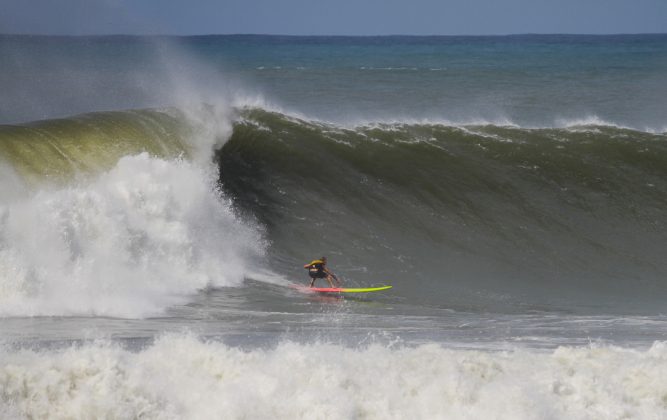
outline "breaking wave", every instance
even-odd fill
[[[166,335],[139,352],[131,352],[106,341],[57,350],[0,350],[4,362],[0,369],[0,414],[7,418],[59,417],[176,419],[181,418],[332,418],[400,419],[405,418],[504,418],[523,419],[546,418],[588,419],[597,418],[627,418],[657,419],[665,416],[665,361],[667,350],[664,343],[657,343],[647,350],[632,350],[613,347],[561,348],[548,352],[517,350],[501,353],[448,349],[435,344],[412,347],[373,345],[355,349],[329,344],[301,344],[285,342],[272,349],[241,350],[218,342],[204,342],[190,336]]]
[[[194,114],[172,109],[96,113],[68,118],[0,128],[0,167],[6,175],[0,187],[4,197],[0,207],[0,261],[2,314],[110,314],[122,316],[145,316],[187,299],[188,294],[209,286],[239,285],[256,258],[268,250],[271,268],[288,279],[313,251],[333,255],[337,269],[354,283],[391,282],[404,298],[439,304],[509,308],[519,305],[562,304],[593,308],[599,298],[630,311],[647,311],[667,297],[662,275],[665,271],[667,187],[667,136],[608,125],[573,125],[563,128],[528,128],[498,125],[449,125],[426,123],[379,123],[348,127],[314,121],[260,108],[239,108],[221,116],[207,105]]]
[[[16,193],[4,195],[0,207],[0,312],[1,316],[66,315],[101,315],[127,317],[142,317],[161,313],[169,306],[187,303],[188,297],[204,288],[240,285],[246,273],[247,262],[265,252],[261,230],[238,219],[230,203],[217,188],[217,169],[209,163],[214,141],[203,134],[224,137],[225,131],[212,132],[188,124],[184,116],[173,111],[129,111],[94,114],[15,127],[0,127],[0,157],[7,172],[14,172],[14,177],[3,179],[3,188]],[[21,189],[14,185],[17,179],[26,183]],[[208,163],[196,157],[208,154]]]
[[[667,269],[664,258],[667,230],[664,225],[667,196],[667,135],[607,125],[572,125],[562,128],[528,128],[493,125],[449,125],[426,123],[379,123],[347,127],[302,119],[260,109],[247,110],[235,126],[232,137],[217,154],[224,189],[238,207],[267,226],[273,249],[286,273],[315,248],[335,256],[335,265],[362,283],[390,280],[406,293],[435,301],[476,300],[485,295],[507,307],[507,299],[543,303],[545,299],[587,304],[603,297],[609,301],[642,307],[654,296],[665,296],[663,274]]]

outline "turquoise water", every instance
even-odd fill
[[[468,37],[316,37],[222,36],[179,38],[140,38],[127,37],[95,38],[1,37],[0,48],[7,59],[2,63],[0,84],[6,92],[0,105],[0,115],[5,122],[27,121],[103,109],[133,108],[173,103],[173,84],[188,79],[190,89],[200,92],[259,96],[270,103],[311,117],[343,122],[413,119],[470,123],[475,122],[513,123],[522,126],[561,126],[573,121],[596,120],[640,129],[663,131],[667,120],[666,93],[667,41],[664,35],[595,36],[544,36]],[[93,97],[81,97],[81,89],[97,92]]]

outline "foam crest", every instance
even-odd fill
[[[188,296],[205,287],[239,285],[243,280],[248,260],[263,252],[263,243],[257,231],[237,220],[228,202],[222,199],[214,184],[217,174],[211,169],[187,161],[152,158],[145,153],[121,158],[115,167],[89,184],[36,192],[28,197],[0,204],[0,315],[5,316],[93,314],[126,317],[139,317],[162,312],[168,306],[185,302]]]
[[[500,353],[448,349],[432,344],[411,348],[395,348],[377,345],[356,349],[336,345],[283,343],[274,349],[245,351],[216,342],[204,342],[187,335],[168,335],[142,351],[135,354],[110,343],[98,343],[56,351],[0,350],[0,413],[5,417],[120,418],[271,418],[282,419],[305,418],[339,419],[352,418],[379,419],[430,418],[469,419],[492,418],[530,419],[541,418],[591,419],[596,418],[621,418],[656,419],[665,417],[664,395],[667,384],[667,347],[662,342],[645,351],[609,347],[559,348],[552,352],[517,350]]]
[[[568,119],[562,118],[556,118],[541,124],[524,124],[502,115],[495,118],[470,117],[454,119],[434,116],[429,117],[392,116],[367,118],[362,116],[339,119],[328,119],[278,106],[262,99],[253,100],[246,99],[236,102],[235,106],[246,109],[260,109],[264,111],[281,114],[282,118],[297,123],[323,125],[332,129],[339,129],[354,130],[379,128],[386,130],[398,129],[405,126],[437,126],[464,129],[487,126],[529,130],[550,129],[564,129],[571,130],[595,127],[606,127],[631,130],[651,134],[662,134],[667,132],[667,126],[659,126],[653,127],[642,125],[633,125],[621,124],[606,120],[594,115]]]

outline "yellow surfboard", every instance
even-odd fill
[[[299,286],[294,287],[302,291],[307,291],[325,293],[364,293],[381,291],[393,288],[391,285],[385,285],[376,287],[362,288],[329,288]]]

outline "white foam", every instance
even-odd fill
[[[263,253],[263,243],[256,230],[240,222],[215,187],[216,173],[212,168],[181,160],[170,161],[149,157],[146,153],[122,158],[112,170],[88,184],[40,191],[23,198],[0,203],[0,316],[88,314],[139,317],[159,313],[169,306],[185,302],[188,296],[205,287],[239,285],[243,279],[250,260]]]
[[[492,126],[510,128],[531,130],[536,129],[565,129],[590,131],[596,129],[593,127],[608,127],[645,132],[651,134],[667,134],[667,127],[634,126],[619,124],[606,120],[594,115],[571,119],[557,118],[550,123],[538,124],[521,124],[509,118],[501,116],[494,118],[484,118],[474,117],[455,119],[451,119],[435,117],[426,117],[420,118],[405,116],[381,117],[368,118],[361,116],[342,119],[328,119],[322,118],[279,106],[260,97],[254,99],[242,97],[236,101],[234,106],[252,108],[260,108],[270,112],[280,113],[286,118],[293,122],[325,125],[330,129],[346,129],[355,130],[369,128],[379,128],[387,130],[398,130],[404,126],[416,125],[441,126],[468,129],[476,127]]]
[[[192,157],[191,161],[158,159],[145,154],[123,157],[110,172],[100,174],[95,180],[59,188],[40,185],[41,191],[32,191],[26,186],[15,187],[19,178],[0,165],[0,312],[0,316],[67,315],[106,315],[124,317],[142,317],[161,313],[169,306],[186,302],[200,288],[241,285],[249,267],[257,271],[255,259],[265,251],[260,229],[240,221],[217,189],[218,169],[211,161],[213,151],[223,145],[233,132],[234,107],[267,105],[261,95],[248,93],[240,82],[219,77],[219,70],[202,62],[174,43],[156,40],[155,50],[162,69],[155,77],[157,84],[149,84],[150,102],[176,108],[185,114],[194,129],[188,140]]]
[[[580,118],[566,119],[557,119],[552,127],[546,127],[549,128],[564,128],[573,130],[590,131],[595,131],[597,127],[606,127],[644,132],[651,134],[663,134],[667,132],[667,127],[651,126],[638,126],[616,123],[599,117],[595,115],[591,115]]]
[[[488,119],[476,118],[472,118],[456,120],[440,118],[420,118],[401,117],[397,118],[384,118],[372,120],[365,120],[361,119],[342,124],[346,128],[356,129],[363,128],[377,128],[390,129],[390,127],[401,127],[407,125],[416,125],[439,126],[462,128],[468,127],[485,126],[492,126],[521,128],[512,121],[506,118]]]
[[[186,335],[168,335],[137,354],[107,343],[98,343],[56,351],[0,350],[0,415],[4,418],[125,418],[204,419],[208,418],[293,419],[297,418],[340,419],[573,419],[663,419],[667,414],[664,398],[667,391],[667,346],[662,342],[645,351],[608,347],[559,348],[551,352],[516,350],[502,353],[447,349],[435,344],[411,348],[394,348],[376,345],[355,349],[335,345],[283,343],[274,349],[245,351],[216,342],[206,343]]]
[[[0,196],[4,201],[16,199],[25,195],[27,187],[24,181],[8,163],[0,161]]]
[[[558,119],[555,121],[554,128],[572,128],[592,126],[603,126],[617,128],[630,128],[610,122],[599,117],[594,115],[591,115],[580,118],[566,119]]]

